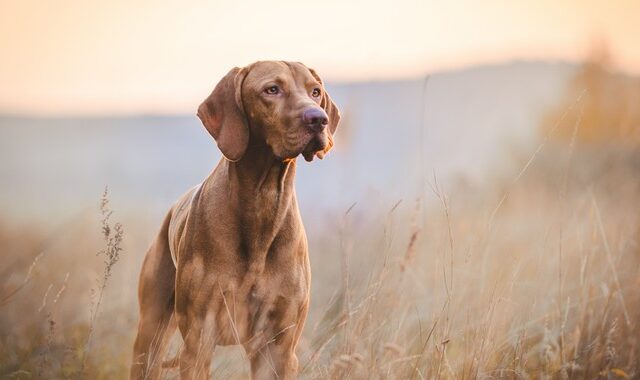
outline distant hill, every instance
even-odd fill
[[[344,123],[337,137],[336,149],[325,160],[309,164],[299,160],[297,190],[303,212],[310,215],[320,209],[343,209],[353,202],[378,197],[389,202],[414,197],[421,187],[420,179],[434,172],[444,181],[460,176],[480,182],[484,175],[498,167],[506,152],[531,142],[543,113],[560,99],[566,82],[575,70],[574,66],[562,63],[516,62],[502,65],[476,67],[465,70],[437,73],[425,78],[411,80],[329,85],[329,91],[343,110]],[[105,184],[111,188],[113,207],[119,211],[162,215],[176,197],[208,174],[220,156],[211,139],[194,115],[47,119],[23,117],[0,117],[0,216],[53,221],[70,216],[88,207],[93,208]]]

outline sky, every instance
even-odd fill
[[[409,78],[437,71],[516,60],[557,60],[577,62],[584,58],[595,41],[606,41],[613,57],[615,69],[632,74],[640,74],[640,1],[560,0],[510,0],[458,1],[396,0],[392,1],[304,0],[171,1],[153,0],[0,0],[0,113],[48,116],[89,115],[164,114],[192,112],[223,75],[234,66],[242,66],[257,60],[276,59],[300,61],[316,69],[326,81],[336,82]]]

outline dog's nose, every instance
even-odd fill
[[[304,124],[316,132],[319,132],[323,131],[328,123],[328,118],[325,112],[320,108],[316,108],[312,108],[306,109],[303,113],[302,117]]]

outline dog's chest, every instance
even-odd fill
[[[293,269],[285,275],[262,274],[257,275],[249,273],[239,281],[232,281],[225,287],[217,301],[211,304],[212,309],[209,315],[217,315],[214,328],[219,339],[218,344],[227,345],[242,343],[251,347],[259,347],[283,329],[289,329],[299,323],[301,305],[308,300],[308,284],[304,275],[305,268]]]

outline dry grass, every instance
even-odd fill
[[[340,291],[311,332],[311,352],[305,375],[322,378],[523,378],[527,377],[580,378],[638,376],[640,297],[637,291],[640,281],[640,251],[637,244],[638,214],[636,195],[621,190],[615,193],[601,192],[597,183],[582,189],[573,189],[564,197],[524,179],[511,190],[510,196],[489,227],[487,221],[493,210],[482,201],[476,202],[459,193],[447,200],[436,187],[436,196],[440,201],[440,211],[434,206],[415,246],[413,232],[406,228],[396,231],[401,237],[395,247],[387,251],[375,250],[361,239],[351,258],[362,271],[359,276],[352,275],[352,288]],[[340,299],[351,292],[352,306],[346,309]],[[417,254],[408,255],[401,249],[404,243],[407,251],[415,249]],[[389,225],[400,217],[389,213]],[[372,245],[384,247],[384,241],[374,241]]]
[[[386,209],[372,209],[360,202],[322,230],[309,231],[314,275],[312,308],[300,348],[302,378],[387,378],[410,379],[435,378],[631,378],[639,376],[640,260],[638,211],[639,179],[637,150],[603,149],[600,153],[580,148],[570,154],[568,146],[545,146],[523,174],[496,181],[495,189],[460,187],[446,189],[433,178],[429,193],[419,200],[390,203]],[[152,221],[131,220],[124,241],[122,228],[110,226],[110,212],[103,208],[102,221],[85,216],[50,233],[7,225],[0,230],[4,259],[0,311],[0,373],[6,378],[126,378],[136,318],[135,288],[136,276],[145,247],[157,227]],[[246,369],[235,349],[219,349],[213,368],[216,377],[247,377]],[[121,248],[128,252],[116,267]],[[176,371],[167,371],[167,378],[176,378]]]

